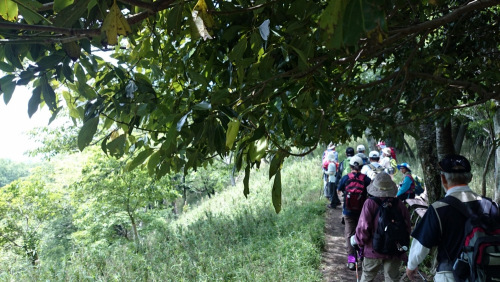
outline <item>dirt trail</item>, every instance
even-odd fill
[[[348,269],[346,265],[347,259],[345,250],[344,229],[344,225],[341,224],[342,212],[342,208],[332,209],[327,208],[326,216],[325,235],[325,249],[323,255],[321,270],[322,271],[325,282],[356,282],[356,272]],[[384,281],[383,273],[381,271],[373,282],[380,282]],[[400,281],[410,281],[407,277],[402,275]],[[401,269],[401,274],[403,274],[406,266],[402,264]],[[359,270],[359,277],[361,280],[361,274],[362,270]],[[418,281],[424,281],[419,279]]]

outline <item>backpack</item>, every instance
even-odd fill
[[[391,158],[390,163],[392,168],[394,172],[395,175],[398,170],[397,165],[397,161],[393,158]]]
[[[440,200],[450,205],[467,217],[465,225],[465,238],[463,238],[462,251],[456,259],[453,266],[453,274],[456,281],[500,281],[500,223],[490,216],[490,211],[493,203],[490,199],[484,198],[480,199],[481,205],[481,213],[475,213],[466,205],[455,197],[450,196]],[[451,259],[447,253],[449,259]]]
[[[391,158],[395,160],[397,163],[396,153],[395,149],[393,147],[389,147],[391,151]]]
[[[341,176],[342,177],[349,174],[351,171],[350,165],[349,164],[351,157],[347,157],[342,163],[342,168],[343,168]]]
[[[377,174],[384,171],[384,168],[380,166],[378,167],[376,167],[370,163],[366,165],[371,169],[371,170],[367,172],[367,176],[371,179],[373,180]]]
[[[345,188],[345,209],[352,211],[361,211],[364,203],[367,197],[367,193],[364,182],[366,175],[362,174],[358,174],[358,178],[354,173],[349,173]]]
[[[410,235],[407,229],[407,224],[401,212],[398,207],[399,203],[399,198],[388,198],[383,201],[380,198],[374,197],[369,198],[373,200],[379,205],[378,212],[373,215],[373,221],[378,213],[379,217],[376,229],[373,235],[373,248],[378,254],[393,255],[398,255],[407,251],[410,243]]]
[[[415,188],[415,193],[416,195],[420,195],[420,194],[424,193],[424,189],[422,184],[423,182],[423,181],[419,176],[412,174],[413,180],[414,178]]]

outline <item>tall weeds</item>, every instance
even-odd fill
[[[190,208],[176,220],[171,220],[167,217],[158,217],[154,222],[154,228],[148,227],[149,233],[144,236],[138,251],[133,244],[123,241],[118,241],[112,245],[102,242],[87,246],[76,246],[62,259],[41,256],[41,263],[36,268],[22,262],[2,261],[0,268],[0,281],[321,281],[321,275],[318,270],[324,245],[324,222],[325,202],[320,200],[322,182],[319,158],[289,158],[285,163],[282,174],[283,188],[281,214],[275,214],[271,201],[272,180],[268,176],[268,167],[263,164],[262,170],[252,170],[250,186],[250,194],[247,199],[243,195],[243,189],[241,181],[236,187],[229,187],[211,199],[205,198]]]

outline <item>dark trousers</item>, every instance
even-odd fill
[[[336,188],[336,183],[332,183],[330,182],[328,183],[327,183],[329,190],[330,188],[331,201],[331,205],[332,207],[336,207],[337,205],[341,203],[341,202],[338,196]]]

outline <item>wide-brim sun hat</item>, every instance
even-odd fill
[[[411,169],[409,164],[407,163],[402,163],[398,165],[397,166],[398,170],[399,170],[404,167],[405,168],[409,171],[411,172]]]
[[[382,173],[378,173],[367,188],[367,193],[375,197],[395,197],[397,194],[398,188],[395,182],[392,180],[390,175],[384,172],[380,172]]]
[[[384,153],[388,155],[391,155],[391,149],[389,148],[385,148],[381,151]]]
[[[380,141],[380,142],[376,144],[379,146],[385,146],[386,145],[384,141]]]
[[[327,149],[335,149],[336,147],[336,145],[331,142],[330,142],[328,146],[327,145]]]

